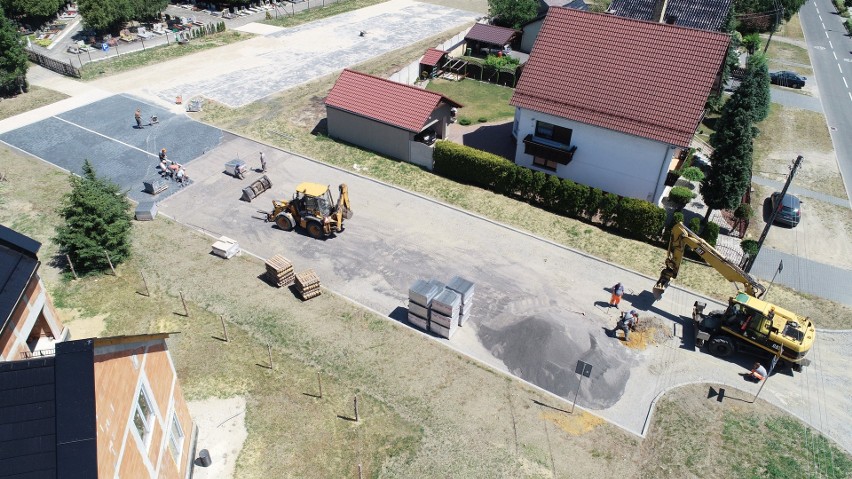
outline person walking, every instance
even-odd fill
[[[639,319],[638,313],[634,308],[630,311],[622,314],[621,319],[617,323],[616,327],[614,331],[617,338],[617,332],[620,328],[624,333],[624,341],[629,341],[629,331],[634,329],[638,325]]]
[[[163,147],[159,153],[159,158],[161,162],[165,161],[167,158],[167,150],[164,148]]]
[[[611,292],[611,297],[609,305],[610,307],[614,306],[619,309],[619,304],[623,295],[624,291],[624,286],[619,282],[612,287]]]
[[[141,115],[141,111],[138,107],[135,112],[135,120],[137,125],[137,129],[143,129]]]
[[[259,153],[260,157],[261,171],[262,173],[266,173],[267,169],[264,153],[262,151]]]

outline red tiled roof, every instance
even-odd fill
[[[453,106],[461,107],[462,105],[438,93],[351,70],[344,69],[325,100],[326,105],[392,125],[413,132],[420,132],[435,109],[442,102],[446,102]]]
[[[511,101],[512,105],[679,146],[688,146],[703,112],[706,101],[726,54],[729,39],[728,35],[552,6],[547,15]]]
[[[508,28],[480,23],[475,23],[465,37],[465,40],[470,40],[502,46],[511,42],[512,38],[518,34],[518,31]]]
[[[425,53],[422,60],[421,59],[420,64],[431,66],[436,66],[440,59],[448,52],[432,48],[429,48]]]

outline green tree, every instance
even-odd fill
[[[742,38],[740,34],[736,30],[737,23],[734,14],[734,8],[732,4],[725,21],[725,25],[723,31],[731,35],[725,60],[723,64],[722,77],[722,83],[726,84],[730,78],[731,73],[733,69],[739,66],[739,50]]]
[[[60,8],[66,2],[63,0],[0,0],[0,6],[12,17],[22,16],[31,17],[49,17],[59,12]]]
[[[62,252],[68,254],[78,272],[100,271],[109,267],[105,252],[109,254],[110,259],[114,265],[121,263],[129,257],[131,224],[130,203],[116,184],[106,179],[98,177],[87,159],[83,166],[83,177],[71,176],[72,191],[64,197],[61,210],[65,223],[57,228],[56,240]]]
[[[743,195],[750,184],[752,164],[753,147],[752,143],[753,131],[750,112],[741,107],[729,108],[732,99],[725,105],[717,132],[714,136],[715,150],[711,156],[710,167],[707,175],[701,184],[700,191],[708,210],[704,218],[705,224],[714,209],[734,209],[739,206]]]
[[[128,0],[130,5],[130,13],[131,17],[126,20],[148,20],[158,18],[160,13],[168,6],[170,0]]]
[[[11,21],[6,18],[2,8],[0,8],[0,95],[6,96],[22,93],[27,90],[26,76],[28,65],[28,59],[15,28]]]
[[[759,53],[749,56],[746,75],[738,91],[744,88],[743,95],[748,95],[750,98],[750,110],[751,118],[753,123],[759,123],[768,117],[771,104],[770,77],[767,65],[767,58],[762,54]]]
[[[539,4],[537,0],[488,0],[489,8],[489,15],[494,18],[494,23],[497,25],[518,29],[525,23],[535,18],[538,14]]]
[[[117,30],[129,15],[131,10],[129,0],[78,0],[78,9],[85,23],[88,27],[97,31],[102,32]]]

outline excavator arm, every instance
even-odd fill
[[[343,219],[351,219],[352,214],[348,192],[348,186],[345,184],[339,184],[339,190],[340,196],[339,196],[335,210],[335,218],[337,225],[337,230],[342,232],[342,225]]]
[[[671,280],[677,278],[680,266],[683,259],[684,252],[687,247],[692,250],[729,281],[743,284],[748,295],[758,298],[765,292],[765,287],[743,270],[723,257],[708,243],[681,223],[677,223],[673,228],[664,268],[661,273],[659,279],[653,288],[653,292],[656,299],[660,298]]]

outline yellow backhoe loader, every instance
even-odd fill
[[[766,290],[756,279],[728,260],[704,240],[681,223],[677,223],[673,228],[664,268],[652,291],[656,299],[660,299],[671,280],[677,277],[686,247],[690,249],[728,280],[744,285],[744,291],[729,299],[727,310],[704,313],[707,304],[696,301],[693,306],[693,316],[697,348],[707,344],[709,352],[715,356],[724,357],[739,351],[761,354],[770,353],[778,357],[797,371],[810,362],[804,358],[815,340],[815,328],[810,319],[759,299]]]
[[[298,226],[306,230],[311,237],[318,238],[328,237],[343,230],[343,220],[351,218],[353,213],[350,207],[347,184],[339,184],[339,196],[336,202],[332,198],[329,186],[306,182],[298,185],[292,199],[288,201],[284,200],[273,200],[273,210],[267,213],[266,222],[274,222],[282,230],[289,231]]]

